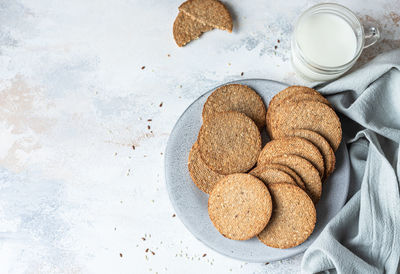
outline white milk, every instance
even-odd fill
[[[357,47],[357,38],[351,26],[342,18],[336,15],[328,13],[318,13],[310,16],[301,21],[297,28],[296,34],[296,40],[305,57],[311,61],[321,66],[333,67],[340,66],[347,63],[352,60],[356,53]]]

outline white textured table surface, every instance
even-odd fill
[[[290,66],[290,35],[293,23],[300,12],[318,1],[226,1],[234,19],[234,33],[213,30],[183,48],[177,48],[172,37],[172,25],[181,1],[139,0],[94,1],[59,1],[49,0],[39,1],[1,0],[0,5],[0,273],[277,273],[299,273],[301,256],[268,264],[249,264],[227,258],[210,250],[195,239],[175,216],[165,189],[163,169],[163,152],[170,132],[178,117],[193,100],[215,86],[228,81],[247,78],[267,78],[292,84],[299,83]],[[365,52],[358,65],[379,53],[400,46],[400,1],[358,1],[343,1],[357,13],[365,24],[379,24],[384,41]]]

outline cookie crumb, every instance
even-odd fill
[[[171,57],[171,55],[169,54],[166,55],[169,57]]]

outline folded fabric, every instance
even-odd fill
[[[320,235],[304,254],[302,262],[302,271],[306,273],[400,273],[400,127],[400,50],[396,50],[380,55],[361,68],[333,82],[315,87],[325,95],[335,108],[343,117],[342,121],[344,137],[349,152],[351,167],[350,189],[348,201],[341,211],[329,223]]]

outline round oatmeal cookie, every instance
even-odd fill
[[[303,138],[297,137],[284,137],[286,138],[272,140],[265,145],[260,154],[258,160],[258,165],[263,165],[264,163],[268,163],[270,158],[281,155],[286,155],[291,154],[303,157],[304,158],[313,164],[318,171],[321,177],[321,179],[324,174],[324,163],[323,158],[320,152],[317,147],[310,142]]]
[[[289,102],[296,101],[310,100],[311,101],[318,101],[325,104],[330,105],[329,101],[318,92],[314,89],[303,86],[292,86],[283,90],[274,96],[270,102],[268,107],[268,111],[266,117],[267,131],[271,139],[274,139],[273,133],[271,130],[271,120],[274,115],[275,111],[279,109],[281,105]]]
[[[280,155],[282,156],[277,156],[273,158],[269,159],[270,163],[280,164],[288,167],[295,171],[300,177],[305,185],[305,189],[308,194],[315,204],[319,201],[322,193],[322,184],[321,179],[318,172],[314,166],[304,158],[294,155]]]
[[[334,151],[338,150],[342,137],[342,130],[339,118],[333,109],[325,104],[314,101],[300,101],[298,102],[292,102],[284,104],[270,117],[269,125],[269,129],[273,138],[282,138],[292,129],[307,129],[316,132],[325,138],[330,144]]]
[[[201,158],[208,167],[219,174],[230,174],[234,173],[245,172],[251,169],[257,161],[258,156],[261,150],[261,137],[260,132],[254,121],[244,114],[238,112],[230,111],[228,112],[214,113],[205,120],[200,130],[198,137],[198,141]]]
[[[317,133],[309,130],[303,129],[294,129],[287,132],[287,136],[294,136],[304,138],[312,143],[318,148],[322,155],[324,160],[325,172],[324,176],[322,181],[324,182],[331,174],[334,170],[336,161],[335,154],[333,150],[329,144],[326,139]]]
[[[298,186],[304,190],[305,189],[305,185],[301,178],[300,177],[295,171],[288,167],[284,165],[278,164],[268,163],[270,164],[264,164],[261,166],[256,166],[259,167],[266,167],[280,170],[290,175],[295,181],[297,186]],[[253,170],[256,169],[255,167]]]
[[[263,181],[267,186],[271,184],[278,183],[287,183],[292,184],[297,186],[296,182],[295,181],[290,175],[283,171],[278,169],[268,167],[267,165],[263,166],[258,166],[253,169],[249,172],[249,174],[254,176]]]
[[[263,243],[268,246],[281,249],[294,247],[299,245],[305,241],[313,232],[316,222],[316,210],[314,204],[305,192],[298,187],[288,184],[279,183],[269,186],[269,188],[273,203],[273,212],[270,221],[262,232],[256,236]]]
[[[265,127],[266,109],[263,100],[255,91],[246,85],[236,84],[229,84],[218,88],[210,95],[204,105],[202,113],[203,120],[205,120],[211,115],[217,112],[234,111],[240,112],[245,114],[253,120],[259,128]]]
[[[208,211],[210,219],[216,228],[224,237],[235,240],[247,240],[259,234],[266,226],[270,218],[272,210],[272,204],[271,197],[267,188],[264,183],[252,175],[246,174],[231,174],[220,180],[211,191],[208,202]]]
[[[196,186],[202,191],[209,194],[211,190],[218,181],[224,177],[224,175],[219,174],[210,169],[203,161],[200,155],[198,143],[196,142],[192,147],[189,154],[188,167],[189,172],[192,179]]]

